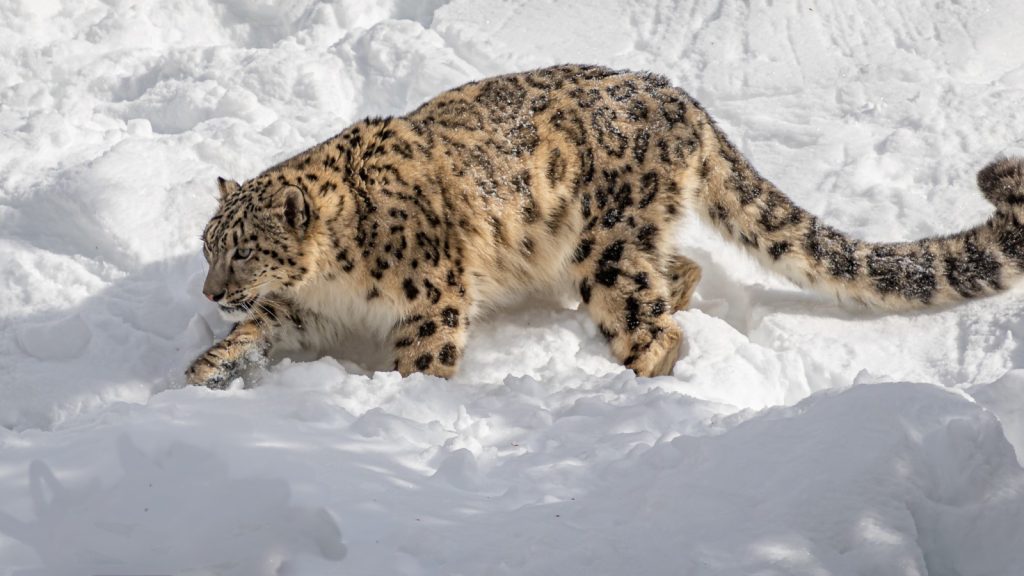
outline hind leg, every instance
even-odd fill
[[[682,330],[670,317],[673,293],[660,265],[654,265],[655,256],[622,239],[617,239],[603,246],[593,245],[593,255],[576,262],[574,270],[581,297],[590,314],[609,343],[615,357],[642,377],[669,374],[679,356]]]
[[[683,310],[687,307],[694,291],[701,278],[701,269],[699,265],[689,258],[680,254],[674,254],[668,258],[666,265],[666,275],[670,285],[671,295],[670,300],[673,304],[673,311]]]

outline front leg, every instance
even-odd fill
[[[288,302],[279,298],[273,298],[259,303],[252,308],[251,316],[235,325],[226,337],[212,346],[192,363],[186,372],[186,380],[188,384],[205,386],[217,389],[223,389],[232,378],[249,366],[266,358],[272,346],[283,336],[291,333],[289,329],[302,328],[302,322],[294,307]]]
[[[469,320],[468,315],[469,306],[464,297],[454,295],[432,299],[428,293],[426,301],[403,319],[393,330],[392,339],[396,358],[395,368],[404,376],[417,371],[449,379],[456,373],[465,343]]]
[[[231,379],[254,361],[265,356],[269,346],[269,328],[265,322],[250,318],[238,323],[225,338],[216,343],[194,361],[185,373],[187,383],[217,389],[224,389]]]

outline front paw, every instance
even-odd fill
[[[213,389],[225,389],[234,373],[234,363],[225,363],[208,352],[197,358],[185,372],[186,381],[188,385],[203,386]]]

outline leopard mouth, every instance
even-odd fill
[[[229,304],[219,304],[219,309],[220,313],[226,316],[231,316],[235,317],[240,316],[247,316],[256,302],[256,298],[251,298],[237,303]]]

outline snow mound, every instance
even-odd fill
[[[1024,551],[1012,544],[1024,536],[1024,476],[995,418],[963,397],[925,385],[891,384],[859,387],[840,393],[818,395],[791,408],[771,409],[720,434],[707,437],[681,436],[616,464],[593,491],[570,500],[518,510],[510,523],[505,514],[481,514],[436,540],[462,542],[484,533],[482,548],[500,547],[509,553],[501,559],[512,574],[580,573],[611,574],[635,573],[742,574],[1010,574],[1024,564]],[[480,562],[464,570],[469,573],[487,570]],[[444,566],[448,558],[438,557],[436,567]],[[458,547],[449,545],[448,553],[458,554]]]
[[[291,506],[289,483],[277,478],[230,478],[223,463],[214,455],[192,446],[175,443],[153,458],[140,451],[126,435],[116,443],[123,476],[111,485],[69,489],[43,460],[34,460],[28,467],[28,486],[34,497],[34,522],[24,522],[0,513],[0,530],[33,547],[50,574],[115,573],[205,573],[272,576],[290,568],[287,559],[304,552],[332,561],[343,560],[346,552],[337,523],[326,509],[308,510]]]

